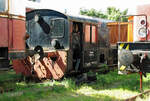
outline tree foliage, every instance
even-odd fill
[[[100,11],[98,11],[92,8],[93,9],[87,10],[89,9],[80,9],[80,13],[81,15],[85,15],[95,17],[103,18],[107,18],[107,16]]]
[[[105,13],[99,10],[100,11],[98,11],[94,9],[93,8],[89,10],[87,9],[80,9],[80,13],[81,15],[85,15],[95,17],[106,19],[117,21],[119,21],[119,18],[120,19],[120,21],[127,21],[127,18],[126,17],[122,17],[121,16],[127,15],[128,11],[128,9],[127,9],[123,11],[119,11],[121,10],[114,7],[108,7]],[[121,19],[120,18],[120,17],[122,18]]]

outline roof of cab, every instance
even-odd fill
[[[74,21],[81,22],[94,23],[106,23],[113,22],[115,21],[104,19],[93,17],[82,15],[75,16],[69,15],[68,16],[69,19]]]
[[[33,17],[36,13],[37,12],[38,13],[42,13],[40,14],[44,15],[42,14],[47,15],[49,14],[62,16],[64,18],[78,22],[94,23],[96,24],[99,23],[104,23],[115,22],[111,20],[104,19],[93,17],[82,15],[68,15],[55,10],[47,9],[37,9],[33,10],[29,12],[26,13],[31,15],[30,16],[27,16],[27,20],[31,18],[32,15],[32,19]],[[45,13],[42,11],[47,11]]]

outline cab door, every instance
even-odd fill
[[[97,65],[97,53],[98,49],[97,38],[97,26],[95,25],[89,24],[85,24],[84,27],[84,51],[83,49],[84,53],[84,67],[88,67],[92,66],[92,67]]]

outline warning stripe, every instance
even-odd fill
[[[120,51],[122,49],[129,50],[129,44],[121,43],[119,46]],[[120,67],[120,71],[124,71],[126,68],[127,67],[123,65]]]
[[[119,45],[119,49],[122,49],[124,45],[124,43],[122,43]]]
[[[120,72],[121,71],[125,70],[126,66],[122,65],[120,68]]]
[[[129,50],[129,44],[122,43],[119,45],[119,49],[124,49]]]
[[[129,50],[129,43],[125,49],[128,50]]]

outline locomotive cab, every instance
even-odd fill
[[[51,10],[35,10],[28,13],[27,14],[27,24],[26,22],[27,29],[27,33],[29,36],[29,37],[26,41],[26,48],[28,48],[30,50],[35,50],[36,47],[39,46],[42,48],[43,48],[44,52],[47,52],[52,51],[57,49],[59,50],[63,49],[67,49],[69,48],[68,29],[68,24],[67,17],[64,15],[60,13],[55,12]]]

